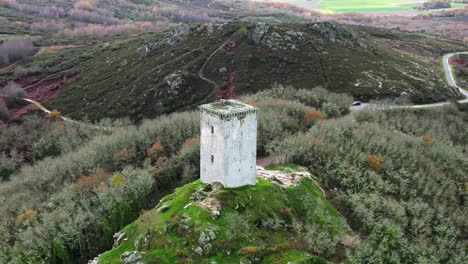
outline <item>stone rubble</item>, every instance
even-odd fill
[[[113,246],[114,248],[120,245],[121,243],[124,239],[126,235],[124,232],[118,232],[113,235],[114,241]]]
[[[214,217],[216,218],[220,215],[221,209],[221,204],[214,196],[215,193],[223,189],[223,187],[221,183],[214,183],[208,185],[204,187],[202,187],[192,194],[191,200],[195,202],[201,207],[211,212]],[[187,208],[190,205],[186,205]]]
[[[140,261],[142,257],[138,251],[127,251],[122,254],[120,258],[123,264],[142,264],[144,263]]]
[[[305,171],[293,171],[289,172],[277,171],[267,170],[262,167],[257,166],[257,176],[276,184],[277,184],[283,187],[295,186],[299,183],[302,178],[307,178],[311,179],[313,177],[312,176],[309,172]]]

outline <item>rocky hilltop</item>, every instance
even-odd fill
[[[196,181],[177,189],[174,193],[163,198],[155,208],[147,213],[115,235],[114,248],[95,259],[93,263],[116,263],[120,261],[127,264],[146,263],[173,263],[188,260],[198,263],[324,263],[330,250],[335,251],[332,241],[340,241],[337,250],[342,251],[347,247],[352,247],[353,236],[340,214],[335,210],[311,175],[300,168],[296,171],[285,167],[280,171],[265,170],[258,167],[259,177],[255,186],[248,186],[232,189],[225,189],[219,184],[209,185]],[[307,236],[322,237],[322,244],[309,243]],[[308,231],[306,236],[300,235],[306,228]],[[317,252],[318,256],[310,255],[311,251]]]

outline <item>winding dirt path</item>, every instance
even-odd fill
[[[110,131],[114,129],[112,127],[108,127],[98,126],[88,123],[74,120],[60,115],[60,119],[61,119],[66,122],[80,125],[85,126],[91,127],[95,129]],[[31,99],[25,98],[17,98],[31,104],[38,108],[40,110],[47,114],[50,114],[51,112],[39,102]],[[7,97],[3,94],[0,94],[0,97]]]
[[[215,55],[228,44],[231,42],[233,37],[238,31],[236,31],[225,41],[215,50],[211,53],[200,68],[198,72],[198,74],[199,78],[207,82],[213,86],[213,90],[206,96],[196,103],[192,104],[189,106],[184,107],[178,111],[193,107],[195,105],[199,105],[204,102],[208,100],[210,98],[216,93],[218,85],[216,82],[206,77],[204,73],[207,66]]]
[[[378,110],[384,110],[402,108],[413,108],[411,109],[440,107],[452,104],[449,102],[441,102],[439,103],[416,105],[389,105],[367,104],[362,104],[359,106],[354,106],[349,109],[353,111],[357,111],[365,109]],[[455,78],[449,61],[452,56],[463,54],[468,54],[468,52],[457,52],[453,53],[450,53],[443,56],[443,66],[447,81],[450,86],[459,90],[466,98],[457,102],[461,103],[468,103],[468,91],[462,88],[456,84]],[[212,92],[207,96],[197,103],[198,104],[208,99],[216,92],[217,86],[216,82],[208,78],[204,75],[204,71],[214,56],[231,41],[232,36],[210,54],[198,72],[198,76],[213,86]],[[88,123],[77,121],[63,116],[59,117],[64,121],[87,126],[91,126],[97,129],[111,130],[113,128],[96,126]],[[28,98],[19,98],[22,100],[32,104],[42,111],[48,114],[51,112],[39,102]],[[265,166],[269,165],[273,162],[273,158],[267,157],[258,161],[258,164]],[[42,80],[32,85],[32,86],[36,85],[50,77],[47,77]],[[0,97],[4,97],[6,96],[0,93]],[[24,89],[30,88],[29,86]]]

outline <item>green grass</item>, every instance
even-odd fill
[[[409,2],[406,0],[324,0],[320,2],[321,10],[330,11],[334,13],[351,12],[366,12],[389,11],[417,11],[411,7],[413,6],[403,5],[399,4]]]
[[[292,171],[296,171],[301,168],[301,167],[296,164],[292,163],[289,163],[285,164],[272,164],[265,167],[266,170],[272,170],[288,172]]]
[[[220,217],[215,219],[211,213],[201,208],[194,202],[190,198],[197,189],[206,186],[198,180],[177,189],[174,193],[163,198],[157,207],[143,215],[137,220],[123,229],[129,239],[119,246],[100,255],[100,263],[120,263],[120,257],[124,252],[138,250],[141,254],[143,263],[174,263],[178,260],[189,259],[195,263],[210,263],[214,261],[221,263],[239,263],[240,259],[251,258],[255,256],[264,259],[264,263],[310,263],[306,261],[321,260],[300,248],[296,248],[297,243],[292,243],[299,238],[290,230],[286,226],[277,230],[268,229],[258,224],[263,220],[276,218],[291,224],[293,220],[301,222],[308,213],[319,207],[325,209],[316,214],[314,218],[319,225],[326,225],[332,228],[327,229],[331,236],[339,236],[350,232],[342,217],[323,195],[317,183],[310,180],[304,179],[297,187],[283,188],[259,178],[256,185],[230,189],[224,189],[214,194],[217,200],[221,201],[222,209]],[[208,230],[214,230],[216,237],[211,243],[213,248],[210,252],[199,255],[193,251],[200,233]],[[232,214],[240,214],[249,227],[249,231],[232,237],[228,216]],[[147,237],[149,241],[145,247],[135,248],[135,240],[142,241],[141,237]],[[181,228],[188,225],[188,229]]]
[[[317,3],[315,4],[307,0],[288,0],[284,1],[304,8],[331,14],[347,12],[395,12],[402,11],[418,13],[428,13],[424,11],[417,10],[413,7],[421,6],[421,4],[408,4],[409,0],[323,0],[313,1]],[[452,8],[444,9],[446,10],[464,7],[463,4],[452,3]],[[437,10],[432,10],[429,12],[443,10],[441,9]]]
[[[286,0],[286,2],[300,6],[304,8],[311,9],[322,12],[327,13],[357,12],[366,12],[389,11],[409,11],[418,12],[414,8],[413,10],[414,4],[406,5],[405,3],[410,2],[407,0],[323,0],[313,1],[317,4],[311,4],[310,1],[304,0]]]
[[[0,32],[0,41],[10,40],[21,39],[25,37],[25,35],[9,34],[1,34]]]

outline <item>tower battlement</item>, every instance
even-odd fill
[[[257,108],[235,100],[224,100],[208,104],[203,105],[199,107],[201,114],[201,142],[200,165],[201,181],[207,183],[220,182],[226,187],[237,187],[245,185],[256,185],[256,154],[257,132]]]
[[[221,100],[216,102],[199,106],[201,112],[210,114],[222,118],[239,117],[248,114],[252,114],[257,113],[258,109],[250,105],[241,102],[236,100]]]

